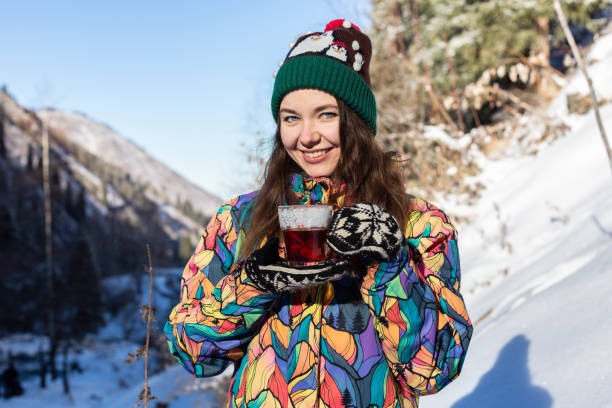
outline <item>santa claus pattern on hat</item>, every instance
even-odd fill
[[[334,40],[332,32],[327,32],[323,33],[314,33],[303,40],[297,44],[295,46],[288,56],[290,58],[310,52],[315,53],[323,52],[325,50],[330,47]]]
[[[369,60],[371,53],[371,47],[369,39],[361,31],[359,27],[346,20],[339,19],[334,20],[327,24],[324,32],[309,33],[302,36],[297,40],[290,52],[287,56],[286,60],[302,55],[310,53],[324,55],[334,58],[348,65],[355,71],[360,71],[365,62],[364,55],[360,50],[362,46],[359,41],[360,37],[366,50],[366,59]],[[369,75],[366,73],[364,77],[369,84]],[[346,44],[351,44],[350,49]]]
[[[292,58],[296,56],[308,53],[325,53],[325,55],[335,58],[343,62],[347,61],[348,48],[344,42],[335,40],[333,31],[329,31],[324,33],[315,33],[307,37],[295,46],[287,58]],[[361,55],[355,59],[359,58],[363,62],[363,59]]]

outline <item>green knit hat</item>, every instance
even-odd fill
[[[370,39],[355,25],[346,20],[339,19],[328,23],[323,33],[319,32],[306,34],[300,37],[292,47],[276,75],[271,104],[274,120],[278,122],[278,113],[282,99],[288,93],[294,90],[307,88],[325,91],[337,97],[347,104],[372,130],[376,135],[376,104],[374,95],[370,87],[369,66],[372,50]]]

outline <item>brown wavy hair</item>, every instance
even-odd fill
[[[338,199],[343,195],[343,204],[348,205],[361,202],[374,203],[390,211],[402,226],[406,225],[411,206],[409,195],[405,191],[399,166],[392,160],[392,156],[384,152],[375,141],[372,131],[359,116],[342,101],[336,97],[340,120],[340,159],[331,178],[335,186],[345,182],[349,187],[346,192],[335,191],[330,194],[329,203],[338,207]],[[266,166],[263,185],[257,195],[249,217],[250,222],[245,242],[241,247],[243,251],[240,255],[243,260],[256,248],[265,237],[280,236],[280,227],[277,214],[277,206],[285,203],[296,204],[297,198],[290,186],[291,174],[304,172],[291,158],[282,144],[279,124],[275,133],[273,150]]]

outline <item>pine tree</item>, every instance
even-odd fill
[[[59,194],[61,190],[61,177],[56,167],[51,168],[51,190],[52,196],[59,197]]]
[[[345,388],[345,389],[342,396],[342,403],[346,408],[353,407],[353,401],[349,390],[347,389],[349,388]]]
[[[102,202],[105,207],[108,207],[108,184],[106,180],[102,180]]]
[[[354,319],[353,326],[356,332],[363,330],[366,322],[360,310],[357,307]]]
[[[346,319],[344,315],[340,309],[339,308],[338,318],[337,316],[336,324],[338,329],[341,330],[345,330],[346,328]]]
[[[1,104],[0,107],[0,157],[6,157],[7,151],[6,153],[5,136],[5,113],[4,108]]]
[[[77,202],[75,208],[75,215],[77,220],[82,220],[85,218],[86,214],[86,203],[85,190],[86,189],[82,188],[79,193]]]
[[[63,194],[63,203],[64,207],[69,214],[74,218],[75,218],[75,212],[74,199],[74,195],[72,187],[70,181],[68,181],[66,187],[66,188]]]
[[[337,319],[336,315],[332,312],[329,315],[328,319],[327,317],[327,324],[332,327],[336,328],[337,326]]]
[[[28,171],[32,171],[33,169],[33,149],[31,145],[28,145],[27,153],[26,168]]]

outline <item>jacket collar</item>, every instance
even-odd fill
[[[298,200],[298,204],[302,205],[323,204],[327,204],[329,199],[330,194],[334,191],[334,183],[329,177],[311,177],[296,173],[292,175],[291,182],[291,188],[296,195]]]

